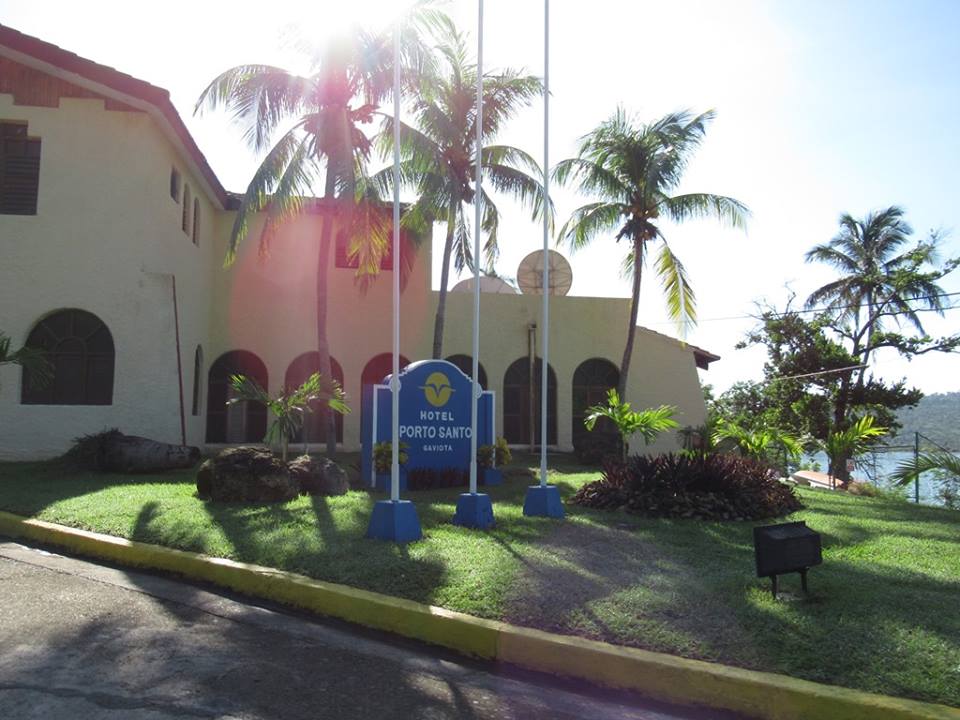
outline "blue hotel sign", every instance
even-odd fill
[[[400,372],[399,439],[408,446],[406,469],[428,468],[439,469],[454,467],[465,469],[469,467],[471,447],[471,404],[472,380],[451,363],[441,360],[426,360],[413,363]],[[374,469],[372,461],[373,444],[392,440],[392,412],[389,375],[381,385],[364,387],[363,401],[361,474],[363,478],[374,484]],[[483,390],[478,405],[478,431],[477,446],[492,444],[494,439],[494,393]]]

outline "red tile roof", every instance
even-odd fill
[[[0,24],[0,46],[58,69],[102,88],[101,92],[109,96],[118,94],[144,102],[155,108],[174,134],[182,150],[196,165],[221,207],[226,207],[228,202],[227,193],[189,132],[171,101],[168,91],[109,67],[81,57],[57,46]]]

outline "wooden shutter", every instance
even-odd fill
[[[35,215],[37,210],[41,143],[39,139],[27,137],[27,125],[20,123],[0,123],[0,214]]]

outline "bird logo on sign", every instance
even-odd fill
[[[448,377],[441,372],[432,372],[428,377],[424,386],[422,386],[426,400],[434,407],[442,407],[447,404],[454,390],[449,381]]]

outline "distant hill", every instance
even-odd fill
[[[913,443],[914,433],[918,431],[932,440],[952,450],[960,450],[960,392],[951,392],[926,395],[915,408],[902,408],[896,415],[903,426],[892,442],[896,444]]]

